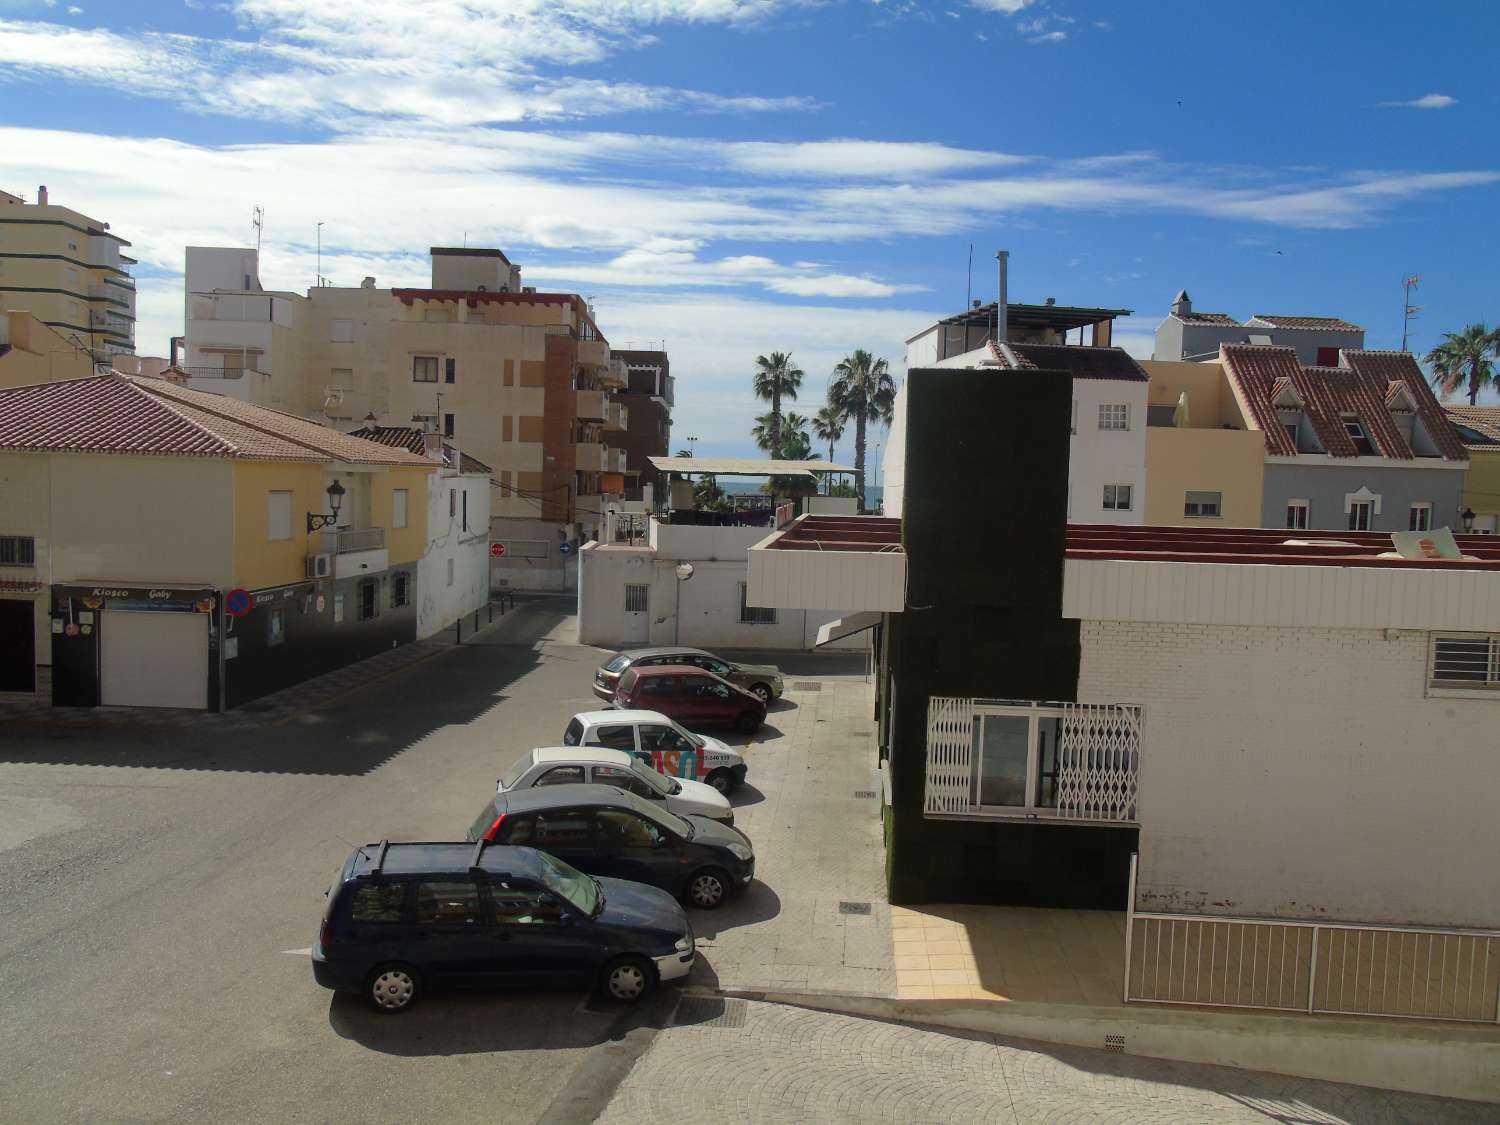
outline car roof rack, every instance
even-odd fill
[[[480,869],[480,863],[483,853],[488,842],[481,837],[476,843],[471,859],[470,868],[472,872]]]
[[[383,867],[385,861],[390,847],[390,843],[388,839],[383,839],[380,844],[380,848],[375,866],[372,873],[376,876],[381,875]]]

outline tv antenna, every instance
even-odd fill
[[[252,221],[252,225],[255,231],[256,245],[257,255],[260,251],[264,220],[264,208],[258,204],[253,207]]]
[[[1408,351],[1408,337],[1410,324],[1412,320],[1416,319],[1423,306],[1411,303],[1411,292],[1418,287],[1421,279],[1420,275],[1412,275],[1403,280],[1404,299],[1403,304],[1403,332],[1401,350]]]

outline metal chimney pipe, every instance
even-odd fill
[[[999,250],[996,256],[998,264],[998,295],[996,325],[996,345],[1008,342],[1008,250]]]

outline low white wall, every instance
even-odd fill
[[[854,516],[858,515],[858,502],[856,497],[821,496],[810,496],[805,499],[804,509],[807,514],[830,515],[843,515]]]
[[[453,624],[457,619],[485,605],[489,598],[489,569],[490,488],[487,475],[463,475],[440,472],[428,474],[428,548],[417,568],[417,639],[428,637]],[[467,499],[468,528],[462,527],[463,498],[455,505],[459,515],[449,517],[449,489],[459,489]],[[454,575],[451,586],[447,581],[448,560],[452,559]]]
[[[1500,819],[1495,813],[1500,697],[1429,698],[1426,693],[1427,633],[1371,629],[1082,621],[1079,698],[1145,705],[1139,804],[1141,861],[1137,901],[1140,909],[1500,929],[1500,887],[1488,858],[1500,853]]]

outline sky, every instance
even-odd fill
[[[695,435],[699,456],[753,454],[750,378],[757,354],[789,350],[807,375],[796,408],[810,415],[821,405],[833,364],[857,347],[887,358],[899,376],[905,339],[974,298],[994,300],[996,249],[1009,250],[1011,300],[1133,309],[1116,327],[1116,343],[1149,358],[1153,331],[1180,287],[1205,311],[1340,316],[1367,327],[1367,347],[1400,346],[1403,277],[1420,274],[1414,351],[1475,320],[1500,321],[1496,212],[1500,197],[1500,93],[1493,64],[1500,5],[1467,3],[1111,3],[1100,0],[350,0],[0,0],[0,187],[34,200],[37,185],[131,241],[139,287],[137,351],[161,355],[182,327],[184,246],[253,245],[252,208],[264,207],[262,284],[303,291],[315,280],[317,224],[322,221],[322,274],[334,284],[427,285],[430,245],[500,246],[537,288],[584,293],[614,347],[666,345],[677,382],[673,448]]]

